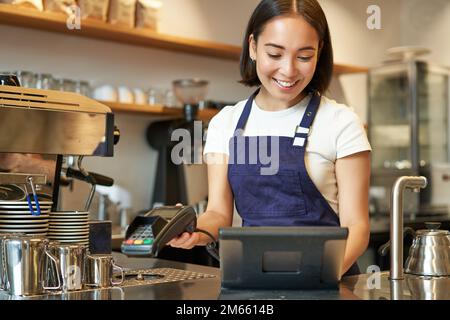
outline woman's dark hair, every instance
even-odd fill
[[[254,11],[249,21],[243,42],[243,47],[240,59],[240,70],[242,79],[240,83],[250,86],[259,86],[261,83],[256,72],[256,65],[251,59],[249,53],[249,37],[253,34],[254,40],[257,42],[259,35],[262,33],[267,22],[273,18],[285,15],[298,15],[303,17],[316,31],[319,37],[319,49],[317,66],[313,77],[311,81],[305,89],[308,91],[317,91],[322,94],[327,90],[331,80],[333,69],[333,54],[330,34],[327,21],[324,13],[317,0],[262,0]]]

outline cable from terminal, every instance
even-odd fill
[[[208,243],[207,242],[206,249],[210,255],[218,261],[220,261],[220,257],[217,248],[217,243],[214,237],[212,234],[205,230],[199,229],[196,228],[195,231],[196,232],[202,233],[206,235],[210,238],[212,239],[212,241]]]

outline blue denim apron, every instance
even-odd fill
[[[243,221],[243,226],[341,226],[337,215],[312,181],[306,169],[305,162],[306,147],[311,126],[320,105],[321,96],[314,92],[293,138],[279,136],[244,136],[243,131],[251,110],[253,101],[259,90],[259,88],[248,100],[240,117],[233,136],[229,142],[229,151],[228,178],[234,197],[236,208]],[[278,171],[274,174],[263,174],[270,166],[270,159],[278,158]],[[359,269],[355,263],[345,275],[359,274]],[[273,150],[279,154],[272,154]]]

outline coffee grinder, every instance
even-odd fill
[[[152,207],[160,205],[173,205],[177,203],[182,203],[186,205],[193,205],[207,198],[207,189],[206,170],[204,165],[192,165],[201,163],[204,127],[201,122],[196,121],[200,102],[204,100],[207,93],[208,81],[196,79],[173,80],[173,90],[176,97],[183,105],[183,119],[159,121],[152,123],[147,130],[147,140],[151,147],[157,150],[159,154],[154,188],[152,200]],[[189,137],[190,146],[176,153],[174,148],[181,140],[171,141],[179,136],[175,130]],[[172,160],[172,155],[177,158]]]
[[[177,98],[183,105],[183,118],[179,119],[154,122],[147,128],[147,140],[151,146],[159,152],[156,176],[151,207],[181,203],[187,206],[194,206],[201,201],[206,200],[208,193],[206,164],[201,164],[202,156],[203,138],[205,127],[202,122],[196,121],[200,102],[204,100],[207,93],[208,81],[195,79],[173,80],[173,90]],[[189,250],[174,248],[167,246],[159,253],[159,257],[164,259],[219,267],[218,263],[201,247],[195,247]],[[188,147],[183,149],[182,153],[176,152],[181,141],[172,141],[172,138],[178,139],[178,131],[190,137]],[[175,164],[181,155],[182,161]],[[172,160],[172,153],[176,154]]]

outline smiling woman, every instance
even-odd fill
[[[262,0],[253,13],[246,31],[240,65],[243,85],[259,87],[248,99],[222,109],[210,122],[204,152],[208,165],[209,197],[207,211],[198,218],[198,228],[206,230],[217,237],[219,228],[232,225],[234,203],[244,226],[338,226],[347,227],[349,231],[342,272],[348,275],[360,273],[355,261],[366,249],[369,237],[368,196],[370,169],[369,152],[371,148],[360,120],[351,109],[324,96],[332,76],[333,56],[329,30],[326,18],[317,0]],[[209,240],[198,233],[185,233],[170,242],[173,247],[190,248],[196,245],[205,245]],[[276,170],[267,174],[263,169],[273,165],[276,160]],[[263,157],[270,154],[270,164]]]
[[[322,94],[328,88],[331,78],[333,67],[333,55],[330,35],[326,18],[322,10],[316,1],[262,1],[254,11],[261,14],[253,14],[250,20],[244,37],[242,54],[240,64],[242,78],[241,83],[250,86],[259,86],[269,77],[269,81],[286,80],[284,86],[298,82],[290,89],[290,96],[297,94],[297,102],[301,100],[302,95],[298,95],[299,92],[316,90]],[[276,70],[280,70],[278,76],[283,79],[276,79],[277,74],[269,75]],[[286,95],[283,100],[290,99]],[[265,88],[272,88],[268,84]]]
[[[265,30],[259,37],[257,42],[253,33],[249,37],[249,44],[250,57],[252,61],[256,61],[255,66],[257,77],[262,85],[262,89],[255,101],[261,105],[269,105],[273,108],[283,109],[296,104],[304,98],[306,94],[305,87],[312,86],[311,81],[315,73],[318,57],[318,53],[320,44],[319,37],[313,27],[307,23],[305,19],[297,16],[288,16],[276,18],[267,23]]]

